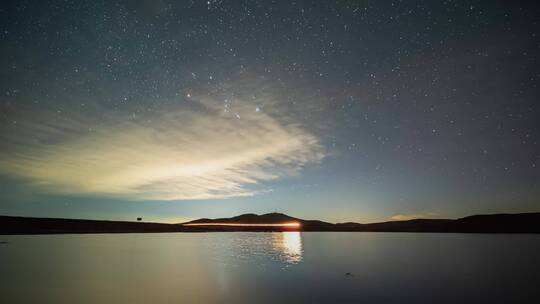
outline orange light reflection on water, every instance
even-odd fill
[[[279,252],[284,262],[291,264],[297,264],[302,261],[303,257],[303,253],[301,233],[296,231],[289,231],[287,232],[283,232],[277,233],[273,235],[272,245],[273,249]]]

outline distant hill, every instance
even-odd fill
[[[0,234],[51,234],[74,233],[146,233],[169,232],[206,232],[229,231],[337,231],[364,232],[445,232],[468,233],[540,233],[540,213],[499,214],[470,216],[458,219],[418,219],[403,221],[394,221],[364,224],[351,222],[335,224],[317,220],[305,220],[278,213],[270,213],[262,215],[246,214],[228,218],[209,219],[205,218],[185,223],[177,224],[150,223],[140,222],[87,220],[77,219],[39,218],[0,216]],[[299,223],[299,226],[276,226],[284,223]]]
[[[281,213],[271,213],[260,215],[249,213],[229,218],[225,218],[209,219],[205,218],[192,221],[184,224],[207,223],[240,223],[257,224],[257,223],[274,224],[298,221],[304,221],[297,218],[292,217]]]
[[[301,226],[294,230],[311,231],[337,231],[382,232],[461,232],[465,233],[469,232],[484,233],[540,233],[540,213],[499,214],[470,216],[454,220],[450,219],[416,219],[404,221],[393,221],[377,223],[363,224],[351,222],[334,224],[317,220],[307,220],[291,217],[287,215],[279,213],[270,213],[261,215],[251,214],[246,214],[230,218],[208,219],[204,218],[182,224],[197,224],[197,227],[211,231],[222,230],[230,231],[247,230],[261,230],[261,228],[231,227],[213,226],[220,223],[236,223],[267,224],[293,222],[298,222]],[[284,228],[274,228],[262,230],[285,230]],[[212,226],[204,226],[205,223],[214,225]],[[291,228],[286,228],[286,230],[291,230]]]
[[[205,218],[192,221],[181,224],[187,226],[196,224],[198,228],[205,229],[209,231],[274,231],[291,230],[314,231],[336,231],[336,224],[326,222],[317,220],[306,220],[293,217],[280,213],[271,213],[260,215],[250,213],[228,218],[209,219]],[[300,223],[300,228],[292,227],[252,227],[218,226],[213,225],[220,224],[271,224],[294,223]],[[205,223],[210,225],[204,226]]]
[[[180,225],[156,223],[152,223],[120,221],[112,221],[90,220],[77,219],[45,218],[17,217],[10,216],[0,216],[0,234],[42,234],[91,233],[121,233],[144,232],[180,232],[186,229]]]

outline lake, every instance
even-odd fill
[[[372,303],[537,303],[540,296],[540,235],[400,233],[290,232],[266,233],[246,232],[239,233],[100,234],[70,235],[0,236],[0,298],[2,303]]]

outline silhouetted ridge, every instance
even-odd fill
[[[267,224],[272,223],[299,222],[301,225],[300,230],[305,231],[353,231],[376,232],[466,232],[489,233],[505,232],[508,233],[540,233],[540,213],[505,214],[479,215],[469,216],[455,220],[449,219],[416,219],[401,221],[391,221],[385,222],[364,224],[352,222],[340,223],[334,224],[317,220],[306,220],[293,217],[279,213],[270,213],[262,215],[246,214],[230,218],[206,219],[200,219],[186,223],[208,224],[226,223]],[[253,230],[246,228],[209,228],[208,229],[213,231],[221,229],[229,231],[232,230]],[[276,230],[274,229],[264,229],[267,230]]]
[[[0,216],[0,234],[52,234],[75,233],[143,233],[150,232],[178,232],[188,230],[181,225],[173,224],[138,222],[118,221],[96,220],[74,219],[52,218],[40,218],[22,217]]]
[[[302,220],[280,213],[271,213],[260,215],[250,213],[228,218],[207,219],[207,218],[195,220],[185,224],[189,224],[198,223],[196,224],[205,223],[234,223],[257,224],[276,224],[290,222],[298,222]]]
[[[345,231],[368,232],[447,232],[470,233],[540,233],[540,213],[478,215],[470,216],[454,220],[448,219],[420,219],[364,224],[350,222],[334,224],[317,220],[305,220],[278,213],[269,213],[264,215],[250,214],[245,214],[229,218],[210,219],[206,218],[196,220],[184,224],[240,223],[245,224],[277,224],[295,222],[301,223],[299,227],[262,226],[206,226],[202,225],[192,226],[180,224],[172,224],[133,222],[85,220],[77,219],[35,218],[0,216],[0,234],[94,233],[118,233],[135,232],[139,233],[154,232],[201,232],[224,231],[288,231],[292,230],[307,231]]]

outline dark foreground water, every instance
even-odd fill
[[[467,234],[357,233],[287,233],[116,234],[32,236],[0,236],[0,303],[363,303],[539,303],[540,295],[540,235]]]

